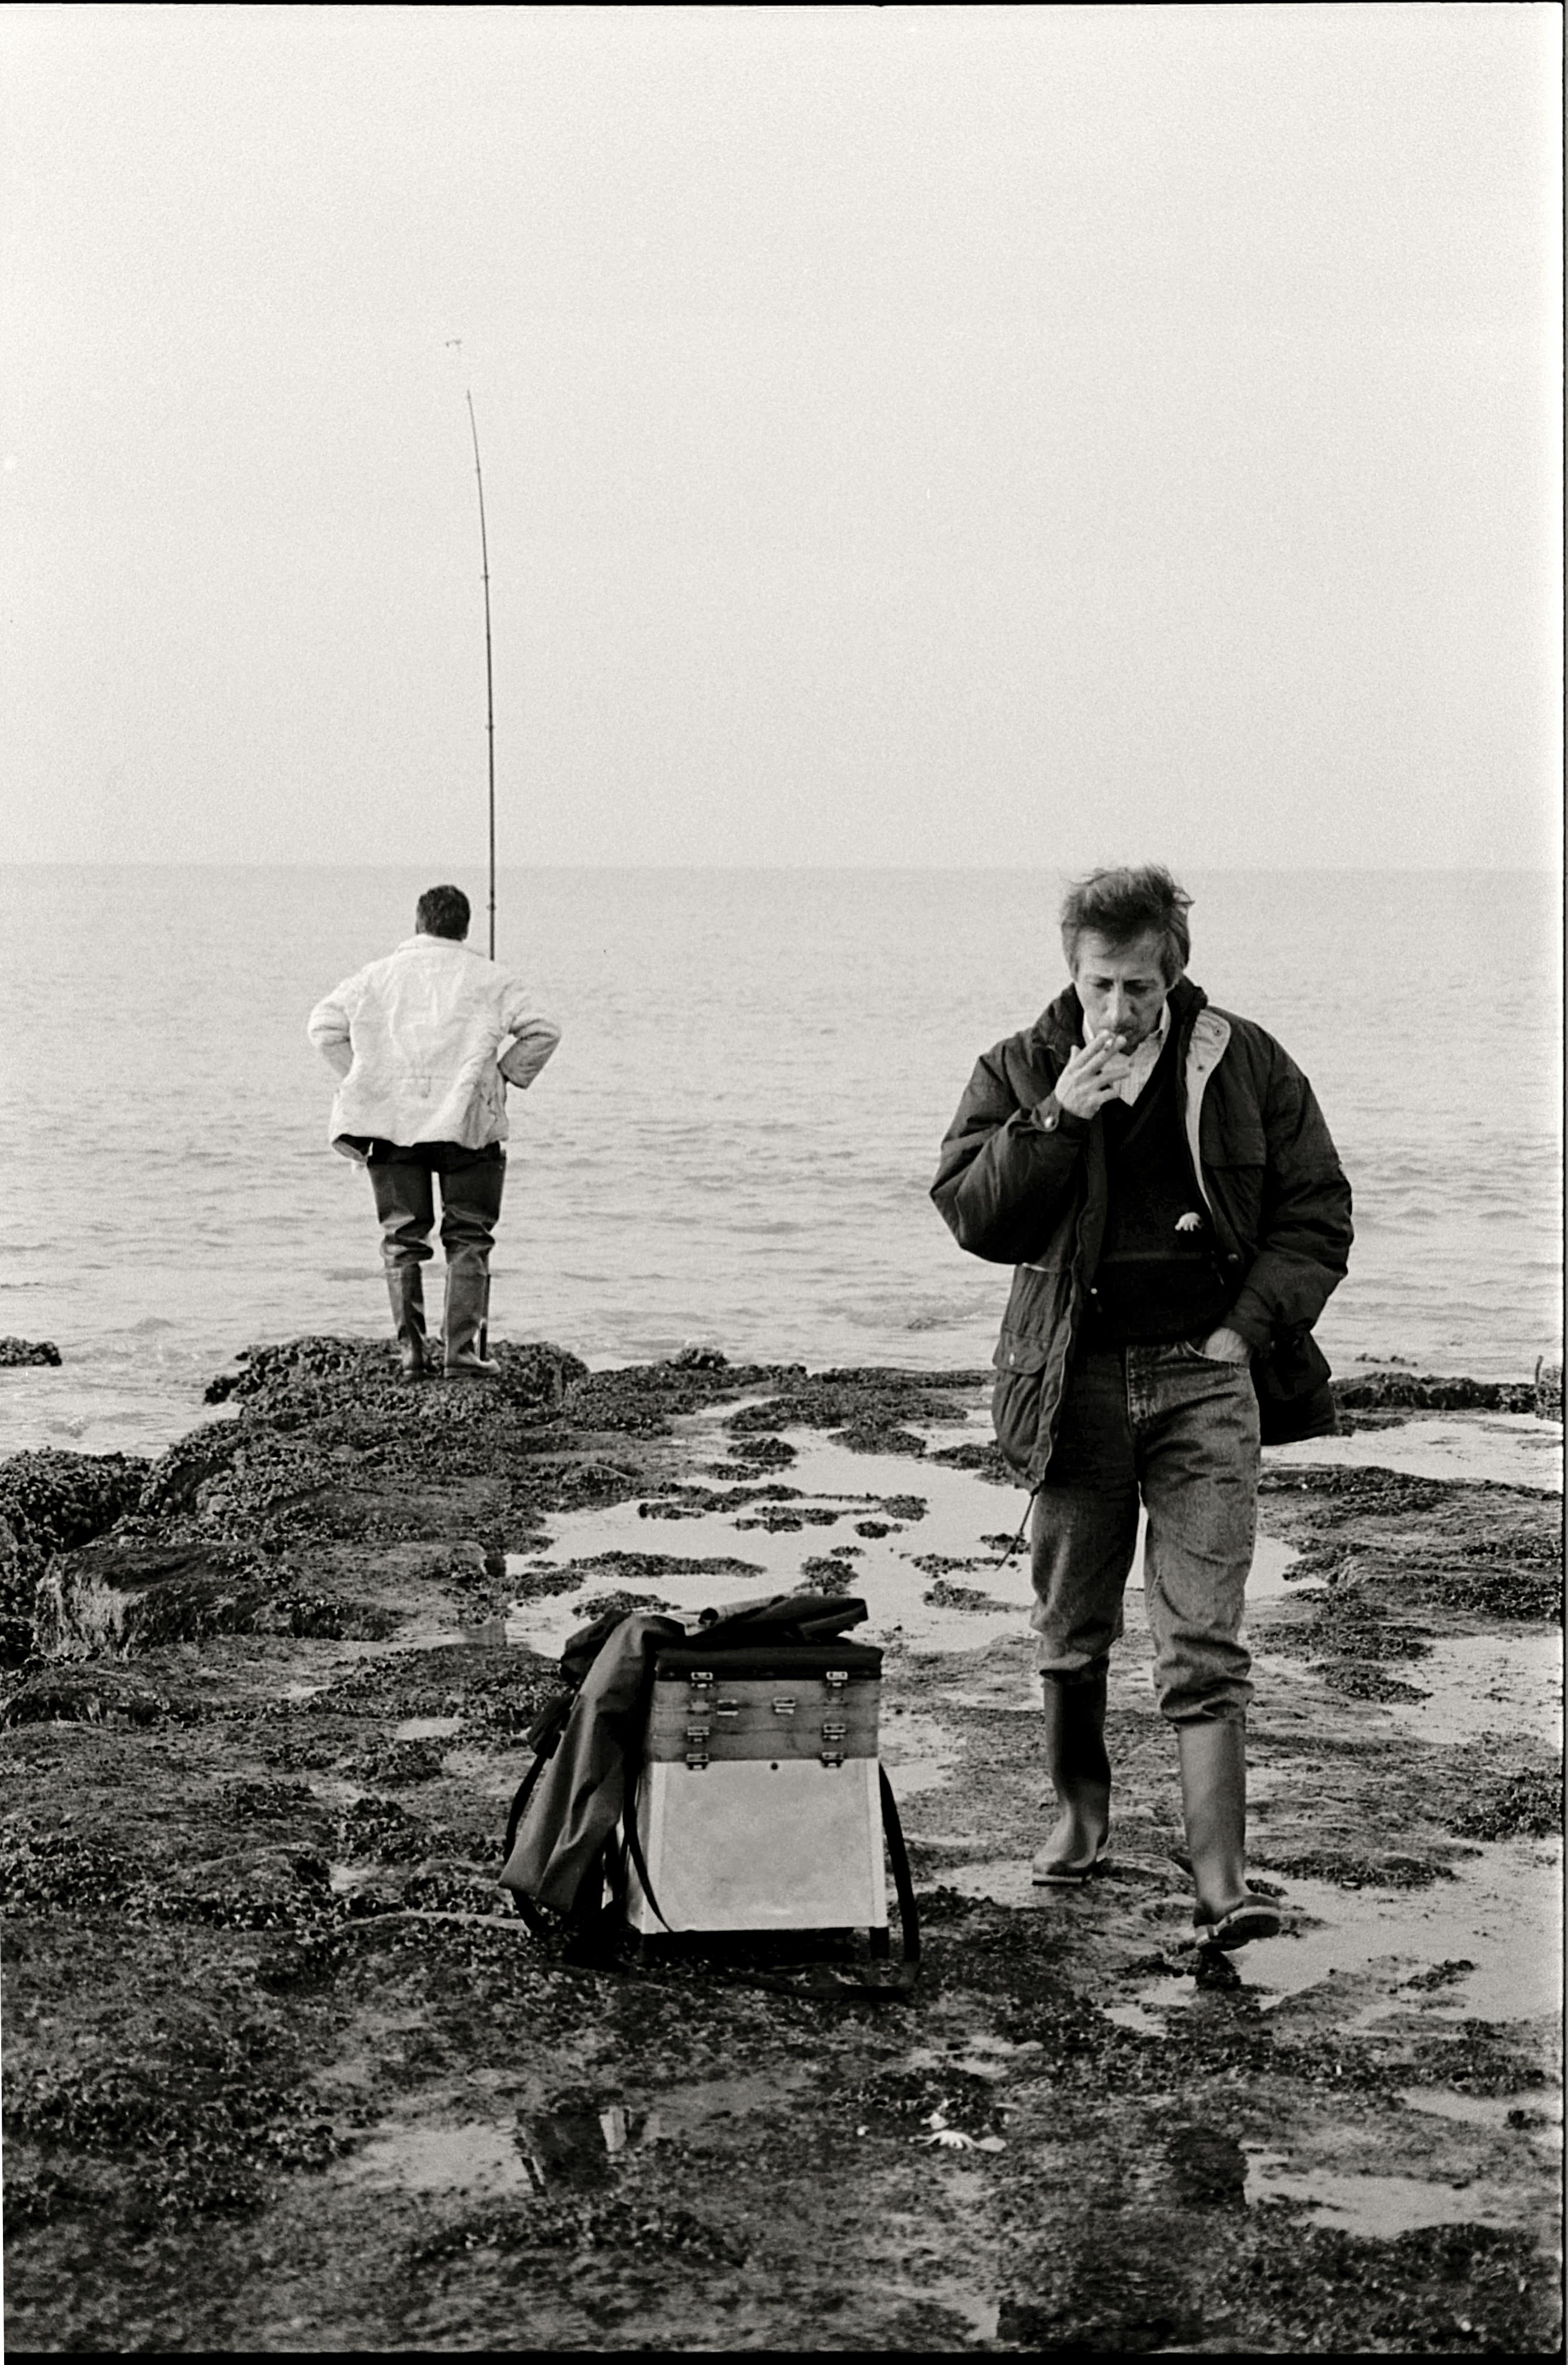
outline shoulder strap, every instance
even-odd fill
[[[514,1796],[509,1814],[502,1854],[503,1866],[510,1856],[523,1812],[546,1765],[555,1751],[577,1696],[575,1689],[566,1688],[558,1693],[529,1733],[535,1753]]]
[[[623,1810],[623,1826],[626,1852],[650,1909],[667,1933],[670,1927],[656,1900],[640,1841],[638,1830],[638,1813],[643,1762],[640,1752],[633,1765]]]
[[[885,1766],[878,1764],[882,1820],[901,1916],[902,1958],[884,1985],[885,1991],[906,1992],[913,1989],[919,1975],[920,1953],[919,1919],[911,1869],[893,1790]]]

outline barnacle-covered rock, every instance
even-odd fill
[[[146,1727],[157,1723],[171,1712],[175,1705],[166,1691],[140,1678],[114,1662],[56,1666],[28,1675],[0,1708],[0,1728],[10,1730],[42,1723],[85,1723],[107,1726]]]
[[[138,1508],[145,1515],[157,1516],[188,1508],[196,1502],[199,1491],[229,1468],[242,1440],[238,1425],[225,1421],[204,1426],[176,1441],[151,1466],[142,1486]]]
[[[143,1458],[120,1454],[93,1455],[47,1449],[21,1453],[0,1464],[0,1664],[17,1665],[32,1649],[32,1603],[37,1584],[50,1558],[100,1535],[136,1503],[149,1467]]]
[[[35,1645],[44,1657],[84,1657],[106,1652],[126,1655],[163,1643],[252,1630],[268,1598],[271,1579],[261,1557],[247,1548],[197,1541],[162,1544],[104,1538],[50,1561],[38,1589],[34,1620]]]

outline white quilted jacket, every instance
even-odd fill
[[[558,1027],[532,1009],[523,988],[510,973],[465,943],[420,933],[343,981],[318,1003],[308,1020],[308,1036],[340,1079],[329,1126],[333,1144],[354,1155],[343,1137],[375,1137],[403,1145],[445,1140],[476,1149],[508,1137],[504,1081],[525,1088],[542,1070],[561,1039]]]

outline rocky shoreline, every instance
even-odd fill
[[[1400,1465],[1419,1424],[1551,1413],[1551,1373],[1508,1390],[1388,1369],[1339,1385],[1356,1461],[1269,1458],[1260,1510],[1283,1575],[1254,1604],[1253,1862],[1289,1899],[1291,1927],[1219,1986],[1193,1977],[1173,1767],[1150,1692],[1137,1595],[1113,1682],[1115,1871],[1082,1896],[1029,1891],[1044,1784],[1017,1584],[994,1569],[1021,1508],[980,1421],[990,1374],[727,1365],[714,1354],[598,1374],[553,1346],[500,1346],[500,1383],[465,1389],[402,1382],[387,1347],[309,1338],[254,1352],[214,1387],[228,1411],[159,1458],[24,1453],[0,1469],[0,1776],[5,1784],[7,2337],[17,2348],[1055,2348],[1529,2353],[1556,2349],[1556,2011],[1539,1960],[1558,1878],[1562,1784],[1551,1710],[1562,1572],[1561,1500],[1543,1483],[1433,1476]],[[527,1727],[556,1681],[547,1637],[613,1603],[740,1597],[778,1578],[866,1593],[886,1655],[883,1726],[926,1922],[926,1973],[908,2004],[835,2004],[748,1986],[711,1953],[673,1947],[611,1973],[528,1939],[494,1885],[501,1829]]]

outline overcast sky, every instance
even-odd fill
[[[484,849],[484,654],[476,491],[464,391],[476,403],[489,512],[502,862],[1071,865],[1155,853],[1192,867],[1513,864],[1552,860],[1558,824],[1559,13],[1555,6],[1360,5],[1343,6],[499,9],[11,6],[0,14],[4,121],[5,853],[28,859],[468,863]]]

